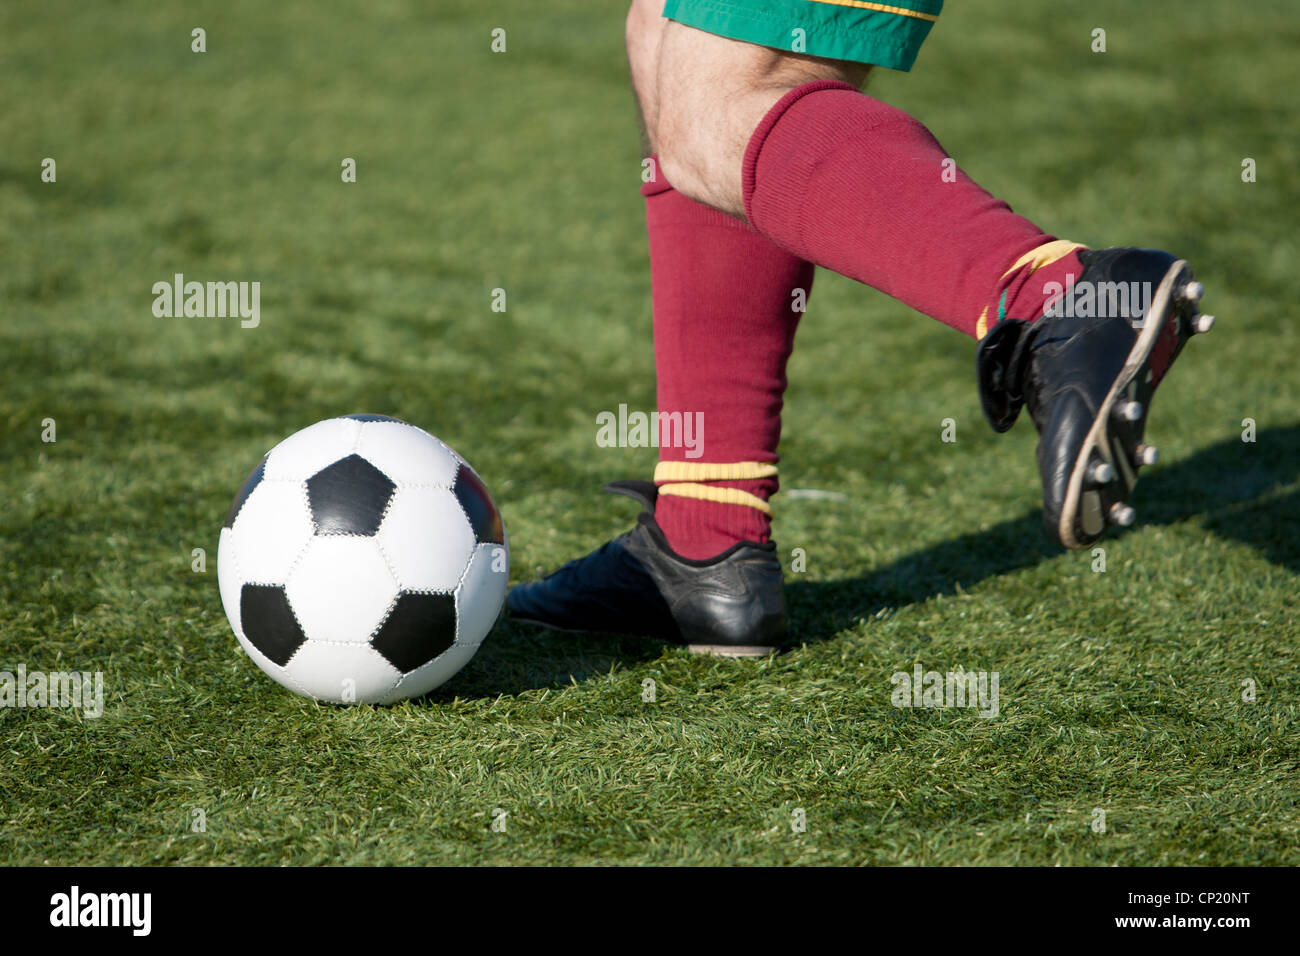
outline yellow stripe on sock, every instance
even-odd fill
[[[778,472],[774,464],[758,462],[713,463],[680,461],[660,461],[656,467],[654,477],[655,483],[668,482],[686,482],[752,480],[776,476]]]
[[[1085,248],[1082,244],[1065,240],[1054,240],[1033,249],[1021,256],[1003,275],[1003,280],[1026,265],[1032,265],[1031,272],[1058,261],[1076,250]]]
[[[1088,248],[1082,244],[1066,240],[1054,240],[1033,249],[1021,256],[1000,278],[1005,279],[1026,265],[1032,265],[1031,273],[1060,260],[1077,250]],[[989,331],[988,320],[988,307],[986,306],[982,311],[976,326],[976,340],[982,339]]]
[[[757,496],[743,490],[726,487],[716,487],[695,483],[673,483],[660,486],[658,490],[659,495],[669,495],[704,501],[745,506],[756,509],[769,516],[773,515],[771,508],[767,502]]]
[[[817,2],[863,9],[906,16],[933,22],[937,21],[939,15],[920,12],[901,7],[863,0],[811,0],[811,2]]]

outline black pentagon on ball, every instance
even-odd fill
[[[270,454],[264,456],[249,474],[240,488],[234,500],[223,525],[226,528],[232,528],[235,521],[244,504],[252,492],[263,479],[267,460]]]
[[[318,472],[307,481],[308,495],[315,531],[319,535],[375,535],[396,487],[395,483],[364,458],[353,454],[334,463]]]
[[[449,648],[454,642],[456,630],[456,613],[454,596],[450,594],[435,594],[404,592],[399,595],[394,607],[371,640],[371,646],[404,675],[431,661]]]
[[[240,601],[240,620],[245,638],[265,656],[279,666],[285,666],[304,642],[306,638],[288,600],[283,586],[244,584],[241,590]]]
[[[453,492],[469,520],[477,542],[504,544],[504,533],[501,518],[486,488],[476,474],[469,468],[462,464],[459,468],[454,487]]]
[[[362,422],[392,422],[404,424],[401,420],[393,417],[375,414],[358,413],[345,416],[345,418]]]

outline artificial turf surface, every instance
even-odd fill
[[[1295,211],[1300,205],[1294,88],[1300,25],[1292,2],[1073,5],[949,4],[911,75],[876,72],[869,91],[919,116],[978,181],[1057,234],[1091,244],[1169,247],[1196,265],[1218,328],[1192,343],[1157,399],[1148,433],[1164,454],[1138,489],[1139,526],[1104,539],[1105,561],[1051,547],[1042,531],[1030,424],[996,437],[978,410],[971,341],[848,279],[820,273],[791,366],[782,451],[782,486],[839,493],[775,498],[796,650],[758,663],[701,659],[639,639],[553,636],[502,623],[464,672],[426,699],[387,708],[322,706],[279,689],[236,646],[216,592],[217,531],[239,482],[267,447],[314,420],[362,410],[398,416],[439,434],[487,479],[510,529],[514,580],[528,580],[629,527],[635,507],[597,492],[607,479],[649,476],[655,451],[595,444],[598,411],[654,408],[651,320],[635,116],[622,49],[622,9],[590,0],[85,5],[65,1],[0,7],[6,106],[0,113],[0,669],[103,671],[105,712],[0,708],[0,858],[10,863],[494,863],[1269,864],[1300,862],[1300,446]],[[890,675],[915,666],[999,672],[1000,713],[892,707]],[[179,272],[194,280],[260,280],[262,321],[153,317],[151,286]],[[357,159],[357,183],[340,182],[342,158]],[[193,27],[207,29],[207,53],[190,52]],[[57,160],[57,182],[41,182],[43,158]],[[1095,27],[1107,30],[1107,53],[1091,52]],[[207,549],[206,573],[191,570],[193,548]],[[489,49],[496,27],[506,29],[506,53]]]

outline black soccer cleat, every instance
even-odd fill
[[[696,653],[736,657],[764,657],[783,644],[787,632],[781,567],[773,543],[740,542],[713,559],[693,561],[673,553],[654,517],[658,489],[649,481],[618,481],[606,485],[604,491],[630,496],[645,506],[636,527],[581,559],[571,561],[540,581],[516,586],[507,595],[506,608],[513,619],[563,631],[632,634],[683,644]]]
[[[1084,270],[1076,282],[1036,323],[1008,319],[994,327],[977,348],[977,374],[983,410],[995,431],[1005,432],[1026,404],[1040,435],[1037,456],[1044,494],[1044,522],[1047,532],[1067,548],[1084,548],[1096,540],[1108,525],[1132,525],[1136,514],[1129,503],[1141,466],[1156,462],[1156,449],[1143,441],[1153,394],[1190,336],[1211,330],[1215,317],[1198,314],[1197,306],[1203,290],[1188,264],[1163,251],[1129,248],[1080,251]]]

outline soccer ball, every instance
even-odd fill
[[[253,470],[237,494],[219,536],[218,575],[222,603],[238,642],[263,671],[289,690],[324,701],[389,703],[424,694],[451,678],[469,661],[496,621],[504,601],[508,577],[508,543],[501,517],[480,477],[450,447],[418,427],[381,415],[354,415],[317,422],[277,444]]]

